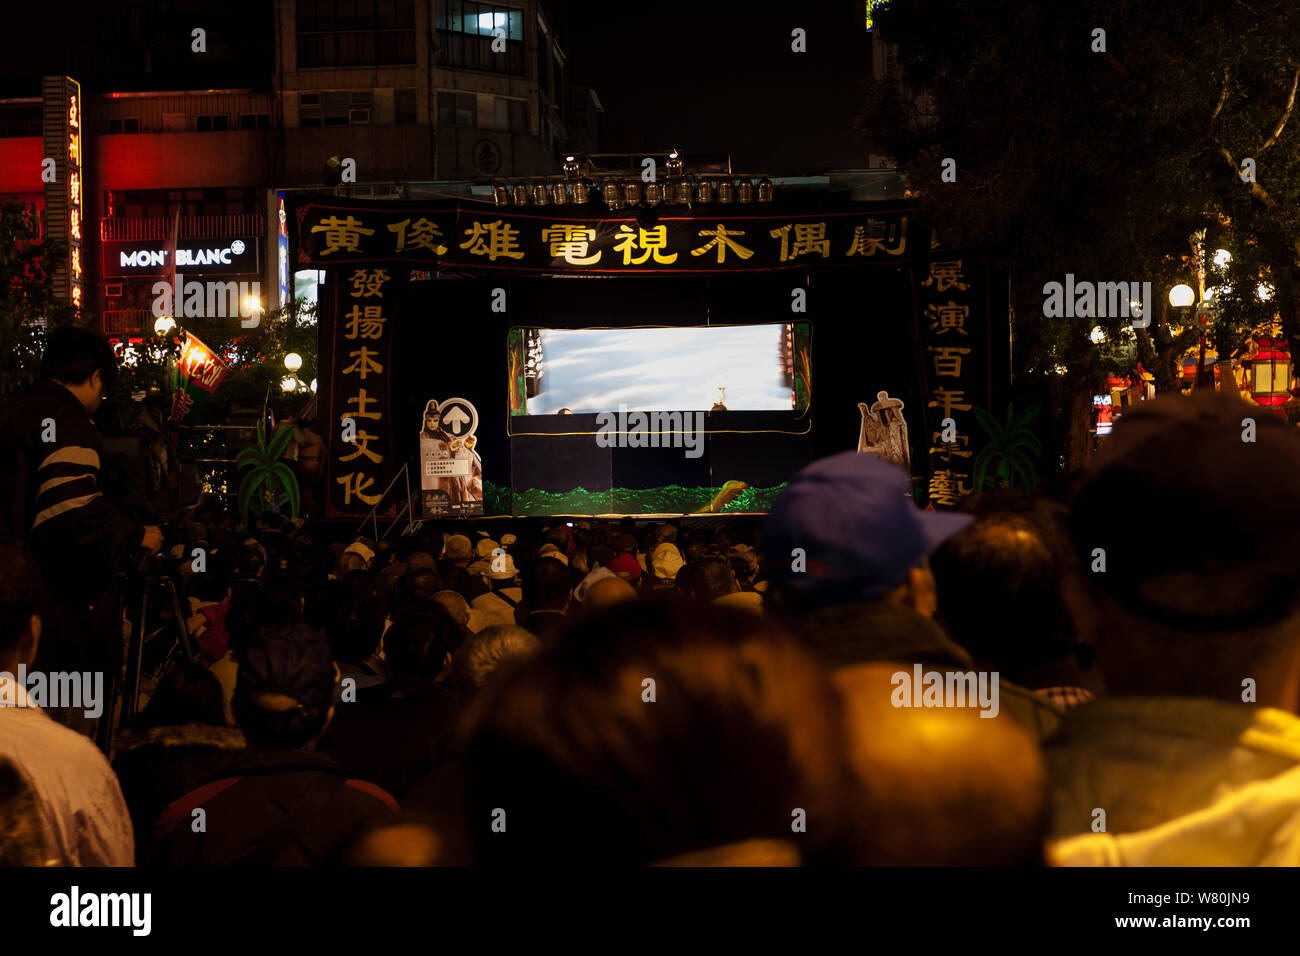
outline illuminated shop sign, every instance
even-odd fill
[[[205,274],[255,275],[260,272],[257,237],[243,237],[232,239],[211,240],[197,239],[180,240],[177,245],[175,266],[179,269]],[[103,243],[104,277],[141,277],[160,276],[170,272],[172,266],[167,239],[139,241],[107,241]]]

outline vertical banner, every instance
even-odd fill
[[[473,404],[462,398],[451,398],[440,401],[431,398],[426,402],[419,439],[421,498],[425,517],[483,515],[483,483],[482,462],[476,449],[478,414]]]
[[[216,391],[228,371],[228,366],[205,344],[191,333],[186,332],[182,341],[180,354],[175,367],[175,396],[170,418],[173,423],[183,424],[192,411],[202,408]]]
[[[80,88],[76,81],[67,76],[48,76],[43,78],[43,125],[45,158],[53,167],[44,166],[42,176],[45,186],[45,239],[67,243],[67,257],[61,257],[50,270],[55,294],[71,300],[79,317],[83,304],[84,287],[82,231],[84,227],[84,197],[82,143],[82,118]]]
[[[332,297],[333,311],[331,379],[328,421],[333,425],[329,443],[329,504],[327,512],[331,517],[365,516],[384,499],[395,474],[395,451],[390,418],[392,326],[408,270],[386,266],[366,266],[338,269],[334,274],[337,284]],[[390,516],[396,512],[395,498],[390,493],[388,506],[380,509],[381,515]]]
[[[926,400],[925,419],[928,445],[928,502],[937,508],[951,508],[973,492],[973,462],[986,437],[972,409],[991,407],[991,348],[987,293],[988,287],[987,264],[982,257],[954,255],[950,258],[936,258],[923,265],[917,289],[920,351]]]

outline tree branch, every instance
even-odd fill
[[[1266,150],[1276,143],[1291,115],[1296,99],[1298,86],[1300,86],[1300,68],[1298,68],[1294,75],[1284,112],[1272,134],[1260,148],[1260,152]]]

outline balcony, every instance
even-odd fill
[[[108,336],[136,336],[152,332],[155,319],[150,309],[131,309],[125,310],[107,311],[103,313],[103,333]]]
[[[266,227],[265,217],[257,213],[227,215],[183,216],[179,218],[179,237],[208,239],[263,235]],[[175,219],[170,217],[142,219],[141,218],[101,218],[100,240],[167,240]]]

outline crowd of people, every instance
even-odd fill
[[[384,540],[327,541],[327,530],[283,519],[246,529],[214,499],[187,509],[171,547],[194,658],[174,660],[145,688],[147,701],[117,736],[109,759],[85,736],[26,705],[12,675],[39,659],[50,572],[20,540],[0,542],[0,694],[19,701],[0,709],[0,860],[31,865],[499,865],[551,863],[633,865],[1247,865],[1300,863],[1300,572],[1291,533],[1300,531],[1300,435],[1283,420],[1219,393],[1152,400],[1128,412],[1063,503],[1008,491],[974,495],[955,513],[917,509],[902,470],[869,454],[842,452],[796,473],[765,519],[498,519],[430,525]]]

